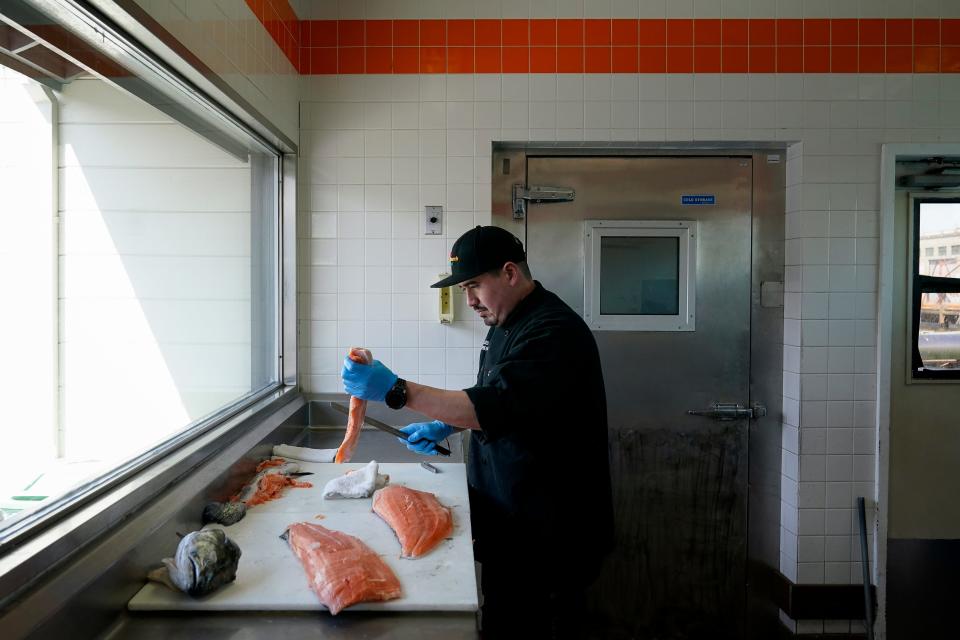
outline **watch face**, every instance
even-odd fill
[[[405,405],[406,397],[406,387],[404,379],[399,379],[388,392],[385,398],[385,401],[388,407],[395,409],[401,408]]]

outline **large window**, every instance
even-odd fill
[[[960,198],[913,198],[912,328],[912,377],[916,379],[960,379],[960,257],[951,251],[948,256],[947,247],[960,242]]]
[[[70,74],[11,58],[0,69],[0,233],[0,400],[0,451],[7,453],[0,469],[0,543],[13,525],[65,498],[96,490],[100,482],[210,424],[279,385],[279,181],[281,156],[275,149],[197,102],[198,98],[156,76],[147,82],[135,66],[119,69],[115,63],[84,66],[80,49]],[[31,25],[0,24],[0,28],[29,44]],[[59,51],[52,46],[40,60],[55,59]],[[44,49],[45,43],[38,40],[28,48]]]

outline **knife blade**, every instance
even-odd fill
[[[373,427],[407,441],[407,434],[392,426],[369,416],[364,416],[364,422]],[[330,405],[336,410],[349,416],[349,408],[336,402],[330,402]],[[435,449],[438,454],[445,456],[451,455],[451,451],[437,442]]]

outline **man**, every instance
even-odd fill
[[[531,278],[522,243],[505,229],[477,226],[455,242],[450,259],[452,274],[432,287],[460,286],[470,306],[490,329],[482,346],[476,386],[461,391],[438,389],[400,379],[380,362],[365,366],[346,359],[342,375],[347,393],[369,400],[385,401],[392,409],[407,406],[436,420],[405,426],[408,449],[435,456],[435,444],[458,430],[471,430],[467,465],[475,554],[481,565],[483,600],[481,624],[488,637],[578,637],[586,587],[597,577],[603,557],[612,547],[612,511],[607,444],[606,402],[599,355],[591,330],[570,307]]]

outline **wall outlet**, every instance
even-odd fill
[[[442,226],[443,206],[429,206],[429,205],[425,207],[425,235],[442,235]]]

